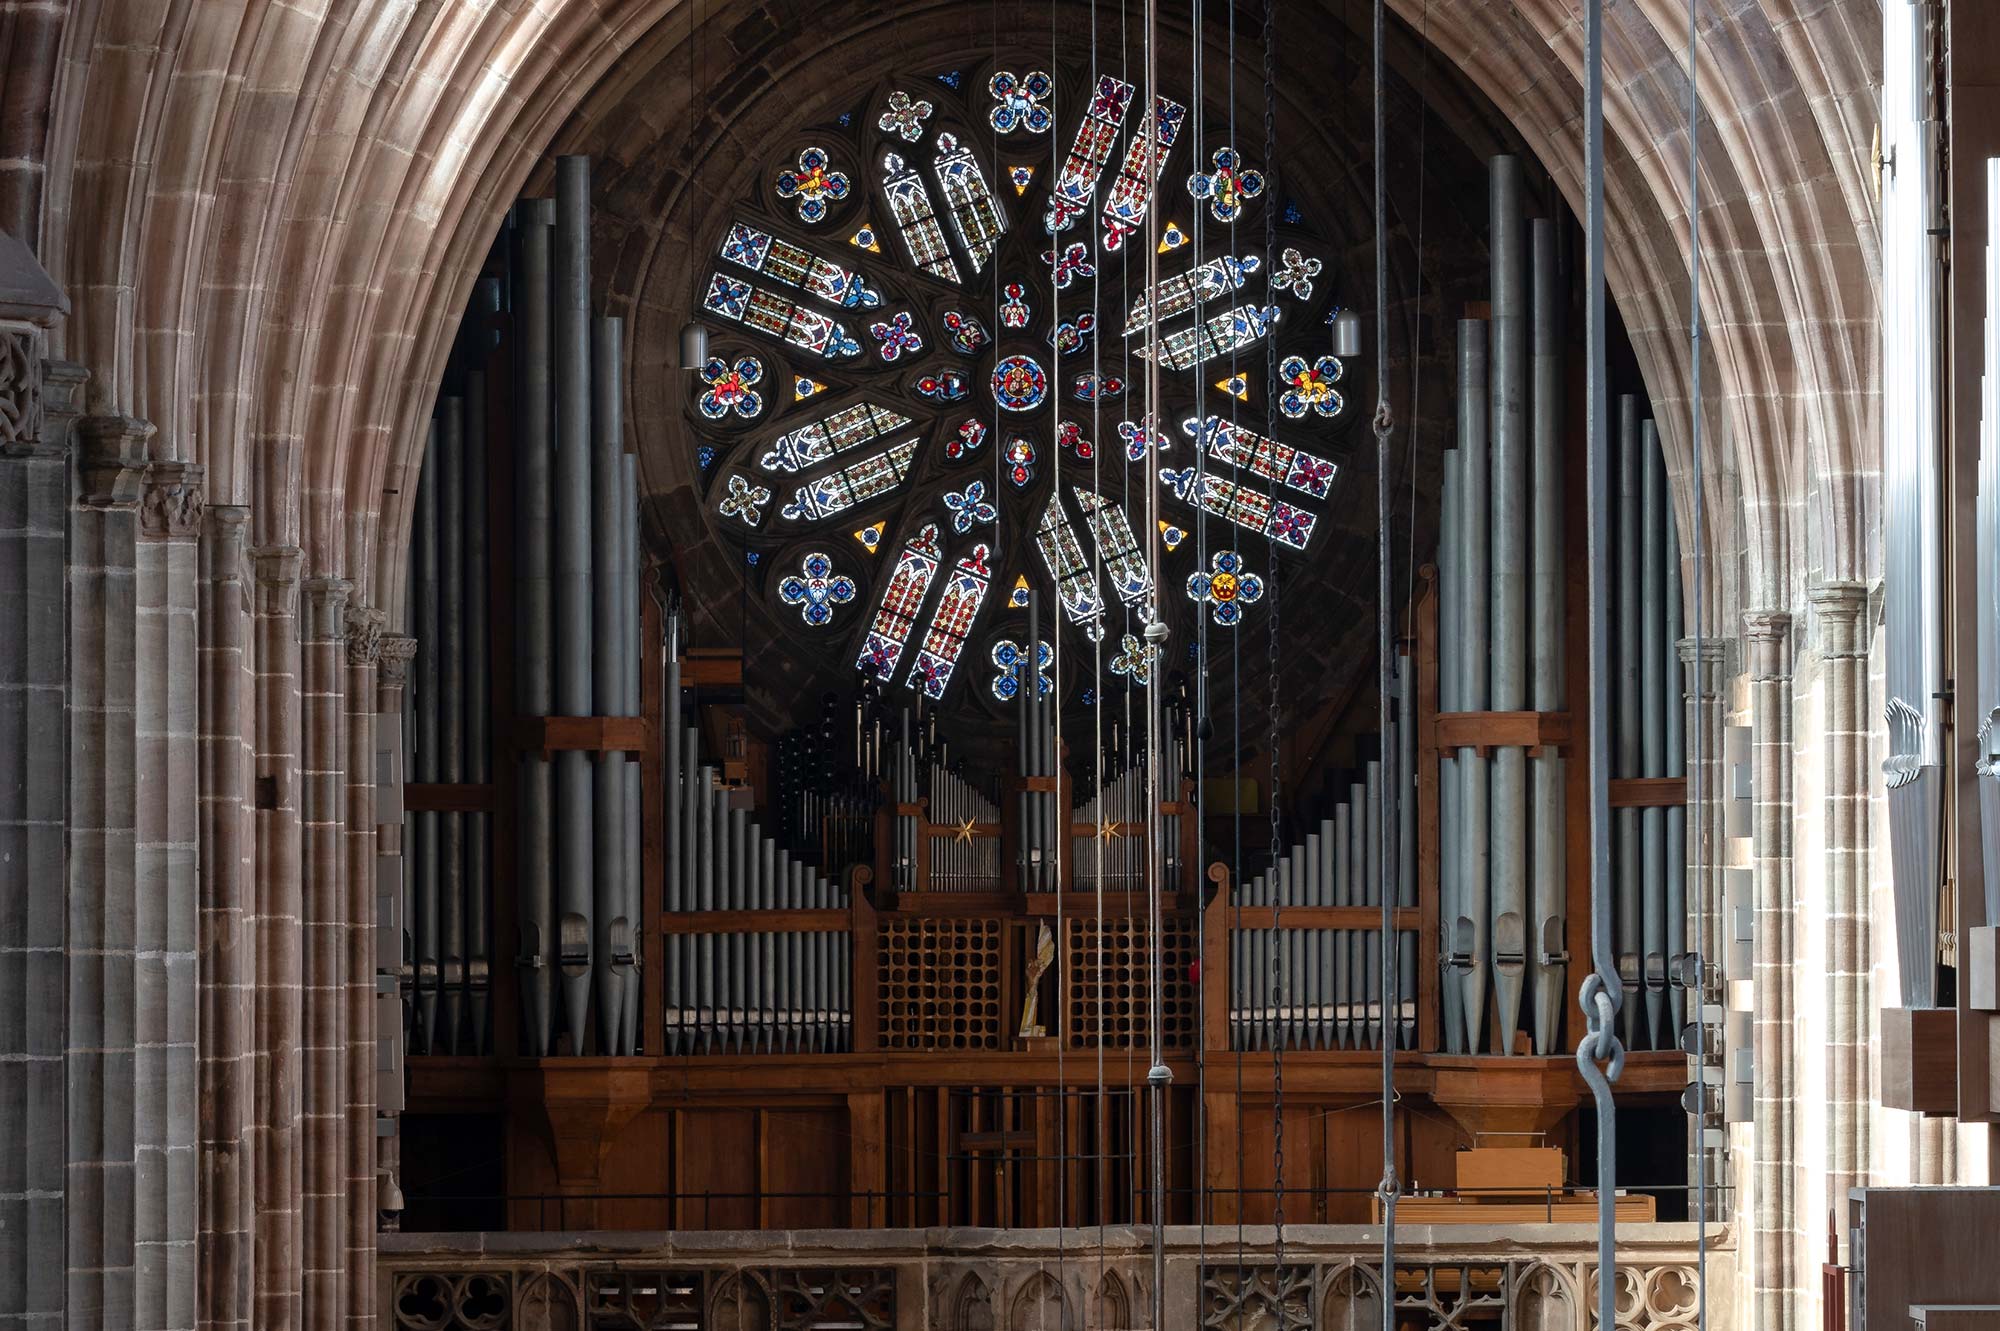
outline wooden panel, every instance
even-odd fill
[[[1609,806],[1613,808],[1674,807],[1687,805],[1686,778],[1658,778],[1614,778],[1609,784]]]
[[[692,688],[711,687],[741,687],[743,680],[743,660],[741,652],[734,649],[689,649],[684,653],[682,661],[682,679],[684,687]]]
[[[1439,713],[1436,718],[1436,740],[1439,747],[1448,749],[1510,747],[1560,749],[1568,745],[1571,738],[1571,721],[1568,713],[1513,712],[1477,712]]]
[[[1565,1164],[1561,1150],[1547,1147],[1478,1147],[1456,1153],[1454,1187],[1465,1191],[1542,1190],[1561,1187],[1564,1181]]]
[[[886,1194],[891,1184],[884,1167],[887,1156],[885,1135],[886,1119],[884,1093],[877,1091],[855,1093],[848,1096],[846,1139],[848,1143],[848,1225],[857,1228],[880,1227],[889,1223]]]
[[[680,1195],[681,1227],[696,1229],[750,1229],[759,1225],[759,1135],[756,1110],[748,1108],[679,1110],[679,1150],[676,1156],[676,1189]]]
[[[1293,906],[1233,906],[1229,908],[1229,924],[1232,928],[1255,929],[1277,928],[1370,930],[1380,933],[1381,909],[1375,906],[1323,907]],[[1415,931],[1422,925],[1422,912],[1417,908],[1397,908],[1391,913],[1397,931]]]
[[[1851,1211],[1858,1230],[1852,1250],[1863,1265],[1861,1287],[1865,1300],[1852,1324],[1870,1328],[1908,1328],[1910,1307],[1923,1303],[2000,1302],[2000,1188],[1871,1188],[1860,1191]]]
[[[1955,1009],[1916,1009],[1886,1008],[1880,1012],[1881,1097],[1884,1107],[1937,1115],[1952,1115],[1958,1108],[1958,1014]]]
[[[850,1165],[846,1129],[848,1115],[844,1109],[772,1109],[761,1114],[761,1163],[762,1223],[767,1229],[837,1227],[847,1221]]]
[[[645,717],[598,716],[584,717],[517,717],[514,735],[516,748],[525,753],[540,753],[545,759],[560,751],[617,752],[642,753],[647,747],[650,724]]]

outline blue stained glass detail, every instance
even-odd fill
[[[1283,204],[1282,219],[1286,224],[1298,224],[1302,219],[1303,214],[1295,200],[1287,198]]]
[[[755,550],[751,550],[746,553],[746,561],[752,568],[761,563],[761,553]]]
[[[838,118],[837,123],[844,128],[850,126],[852,121],[853,115],[852,111],[841,114]]]
[[[938,76],[938,81],[946,86],[956,90],[961,86],[963,76],[962,71],[954,70]]]
[[[1093,689],[1086,687],[1082,692],[1080,698],[1082,705],[1087,706],[1093,706],[1095,702],[1095,694]]]
[[[713,465],[717,456],[717,450],[713,446],[702,445],[697,448],[697,460],[699,468],[705,471]]]

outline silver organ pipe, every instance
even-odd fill
[[[430,705],[437,718],[436,780],[456,784],[464,779],[464,568],[463,399],[452,395],[440,401],[436,544],[437,688]],[[465,815],[456,811],[438,814],[438,867],[437,900],[439,983],[438,1025],[432,1029],[432,1049],[442,1053],[459,1053],[459,1034],[464,1020],[465,938]]]
[[[1562,376],[1561,311],[1554,223],[1546,218],[1531,223],[1532,351],[1531,432],[1532,436],[1531,633],[1531,707],[1542,712],[1560,711],[1565,705],[1564,665],[1565,639],[1562,431],[1565,407]],[[1534,932],[1528,943],[1533,978],[1534,1048],[1538,1055],[1556,1053],[1560,1018],[1570,998],[1566,991],[1566,908],[1565,757],[1546,748],[1530,757],[1531,844],[1530,853]]]
[[[438,575],[438,431],[434,422],[419,481],[413,563],[415,618],[418,640],[412,696],[416,723],[413,730],[415,780],[420,783],[439,781],[439,748]],[[410,1050],[427,1053],[434,1051],[437,1024],[439,953],[439,814],[429,811],[414,813],[415,855],[413,875],[414,899],[408,911],[415,954],[415,995]]]
[[[487,379],[482,371],[467,374],[465,397],[465,636],[465,777],[470,783],[492,783],[488,554],[490,540],[488,494]],[[492,880],[490,840],[493,818],[486,811],[465,814],[466,944],[468,1026],[466,1034],[467,1052],[491,1051]],[[500,299],[497,280],[487,279],[480,282],[480,308],[497,313]]]
[[[1616,552],[1617,641],[1612,744],[1613,779],[1643,776],[1641,679],[1642,640],[1640,495],[1641,451],[1638,400],[1629,394],[1620,398],[1613,546]],[[1644,916],[1643,899],[1644,860],[1639,809],[1619,808],[1612,810],[1615,891],[1614,936],[1625,1000],[1621,1016],[1622,1035],[1629,1048],[1644,1047],[1637,1038],[1645,1008],[1639,995]]]

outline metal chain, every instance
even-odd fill
[[[1279,918],[1283,896],[1274,892],[1273,938],[1276,961],[1272,978],[1276,1024],[1273,1071],[1274,1123],[1274,1257],[1278,1272],[1281,1326],[1283,1319],[1285,1165],[1283,1065],[1289,980]],[[1269,882],[1276,886],[1283,852],[1280,810],[1282,717],[1281,698],[1279,575],[1276,538],[1267,536],[1267,661],[1269,674],[1270,782],[1268,809],[1270,837]],[[1277,0],[1266,0],[1263,18],[1264,163],[1269,171],[1276,163],[1275,24]],[[1276,330],[1266,334],[1266,436],[1276,438],[1275,405],[1277,398]],[[1276,199],[1265,204],[1265,273],[1277,272]],[[1276,481],[1267,478],[1267,493],[1274,492]]]

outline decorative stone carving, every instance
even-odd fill
[[[205,468],[199,464],[180,462],[154,462],[147,466],[140,511],[141,534],[153,539],[187,539],[197,534],[205,506]]]
[[[123,415],[84,416],[78,423],[79,442],[78,467],[82,482],[80,501],[89,508],[137,508],[147,468],[146,445],[155,430],[150,422]]]
[[[1749,645],[1749,665],[1754,679],[1770,680],[1791,678],[1792,669],[1789,648],[1792,618],[1789,612],[1778,610],[1751,610],[1744,613],[1744,635]]]
[[[42,376],[38,334],[30,328],[0,329],[0,455],[13,455],[32,451],[41,444],[43,432]]]
[[[365,666],[377,664],[382,656],[383,636],[386,624],[386,611],[350,601],[346,614],[347,659],[351,666]]]
[[[288,614],[292,611],[303,560],[303,550],[295,546],[268,546],[251,549],[250,553],[255,572],[257,609],[259,614]]]
[[[316,577],[304,581],[302,588],[305,600],[305,620],[302,637],[306,642],[327,642],[344,640],[347,632],[347,605],[353,590],[353,583],[347,579],[331,577]]]
[[[1870,600],[1868,585],[1858,581],[1826,581],[1813,586],[1808,593],[1817,626],[1817,649],[1823,659],[1862,657],[1867,655],[1872,624],[1866,616]]]
[[[380,639],[379,656],[379,687],[384,690],[401,690],[406,686],[408,669],[417,647],[417,639],[409,636],[385,636]]]

